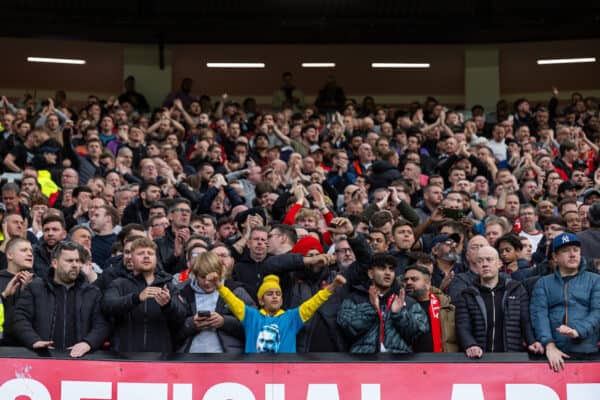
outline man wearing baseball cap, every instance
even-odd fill
[[[531,319],[536,337],[545,347],[546,355],[551,368],[557,373],[564,368],[565,360],[570,357],[567,353],[594,353],[598,351],[598,343],[600,339],[600,275],[584,270],[581,265],[581,242],[575,234],[565,232],[555,237],[552,242],[553,258],[556,266],[553,274],[542,277],[536,284],[533,291],[530,306]]]
[[[431,242],[431,251],[435,261],[432,276],[432,285],[444,291],[445,291],[455,274],[458,273],[463,272],[461,267],[457,264],[458,256],[456,249],[457,244],[460,242],[460,236],[455,233],[450,234],[439,234],[434,236]]]

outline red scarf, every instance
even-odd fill
[[[355,160],[353,163],[355,170],[356,174],[362,177],[363,173],[360,162],[359,160]]]
[[[432,293],[429,294],[430,300],[430,305],[428,310],[431,323],[431,330],[433,342],[433,352],[443,352],[441,336],[440,309],[440,302],[437,296]]]
[[[392,313],[391,312],[391,306],[396,297],[395,293],[388,298],[385,310],[385,315],[382,311],[380,307],[377,311],[380,323],[380,343],[384,345],[385,337],[385,320],[386,314]]]

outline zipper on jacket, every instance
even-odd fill
[[[67,299],[68,297],[67,292],[68,288],[64,287],[63,290],[64,295],[63,308],[63,336],[64,346],[66,346],[69,344],[66,342],[67,336],[66,338],[67,322],[68,317],[67,314]]]
[[[148,300],[144,301],[144,323],[143,342],[143,349],[146,350],[147,334],[147,306]]]
[[[491,292],[493,308],[492,309],[492,335],[491,352],[494,352],[495,336],[496,332],[495,331],[496,314],[495,307],[495,293],[493,289]]]
[[[564,324],[568,326],[568,284],[570,283],[566,282],[563,288],[563,293],[565,301],[565,317]]]

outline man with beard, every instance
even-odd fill
[[[52,267],[47,276],[35,278],[25,289],[17,302],[14,327],[15,336],[27,347],[33,349],[54,348],[60,350],[70,350],[70,357],[80,357],[92,350],[100,348],[109,332],[109,326],[100,309],[101,293],[99,289],[85,282],[85,278],[81,273],[81,260],[83,249],[78,245],[71,242],[57,244],[52,254]]]
[[[404,274],[404,281],[406,290],[406,294],[415,299],[421,306],[428,317],[429,325],[429,332],[418,337],[413,344],[413,352],[457,352],[458,348],[455,330],[455,306],[450,303],[450,298],[438,289],[431,285],[431,274],[426,268],[416,265],[412,265],[407,268]]]
[[[131,243],[131,258],[133,274],[128,274],[113,281],[105,292],[102,302],[102,309],[104,313],[114,319],[113,335],[111,339],[111,346],[113,350],[121,352],[151,351],[158,352],[173,352],[173,329],[183,323],[186,312],[185,307],[175,294],[175,287],[171,282],[172,276],[162,271],[157,271],[157,246],[150,238],[140,238]]]
[[[384,254],[373,255],[372,265],[368,269],[369,283],[353,286],[350,296],[342,303],[337,319],[338,323],[351,344],[350,353],[376,353],[380,352],[407,353],[411,352],[413,343],[421,335],[426,333],[429,329],[427,317],[421,306],[412,297],[406,297],[404,288],[401,288],[395,278],[396,260],[391,256]]]
[[[157,183],[148,181],[141,184],[139,191],[139,198],[131,202],[125,209],[123,213],[122,222],[122,226],[132,223],[144,224],[148,221],[150,209],[152,204],[160,199],[161,195],[161,188]]]
[[[33,268],[36,276],[42,278],[47,276],[50,268],[52,252],[57,244],[66,238],[67,234],[65,227],[65,222],[62,216],[54,215],[47,215],[42,221],[42,229],[43,233],[42,240],[39,244],[34,247],[34,264]]]
[[[449,284],[456,274],[461,272],[457,266],[458,255],[456,251],[456,247],[460,240],[460,236],[455,233],[453,234],[440,234],[433,237],[431,244],[431,251],[434,258],[434,267],[432,275],[432,285],[440,289],[445,292]]]
[[[340,238],[334,241],[334,245],[332,247],[334,250],[336,257],[336,261],[338,265],[342,270],[348,268],[352,263],[356,261],[356,256],[347,238]]]
[[[17,301],[23,289],[32,281],[33,277],[32,269],[33,265],[33,252],[31,244],[25,239],[21,238],[14,238],[9,240],[6,245],[5,252],[7,260],[7,269],[0,271],[0,301],[4,306],[4,333],[3,344],[8,345],[14,345],[17,343],[11,334],[11,330],[14,318],[14,309]]]

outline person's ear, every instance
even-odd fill
[[[372,280],[374,276],[373,271],[374,270],[370,269],[368,271],[368,276],[370,280]]]

